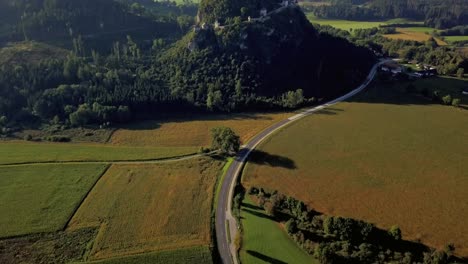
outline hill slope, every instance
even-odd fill
[[[169,68],[169,81],[174,91],[183,96],[201,98],[206,93],[217,99],[217,107],[223,109],[236,109],[234,97],[239,102],[259,100],[259,97],[277,97],[287,92],[302,89],[305,97],[332,97],[351,89],[364,78],[374,61],[373,55],[366,49],[357,47],[342,39],[319,34],[308,21],[298,6],[292,5],[282,7],[278,4],[276,9],[264,16],[245,20],[233,13],[225,16],[207,16],[205,6],[221,10],[217,1],[202,1],[199,15],[202,25],[196,28],[165,55],[164,65]],[[226,21],[227,25],[211,26],[207,21]],[[208,83],[208,91],[198,88]]]

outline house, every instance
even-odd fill
[[[385,72],[390,72],[395,75],[403,72],[403,70],[402,66],[397,63],[398,62],[390,61],[392,62],[388,62],[382,65],[381,70]]]

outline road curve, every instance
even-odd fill
[[[378,62],[374,65],[363,84],[354,90],[345,95],[328,102],[315,107],[303,110],[302,112],[287,119],[281,121],[271,126],[263,131],[248,142],[237,154],[234,160],[228,169],[222,183],[216,210],[216,221],[215,225],[217,246],[223,264],[239,263],[233,242],[238,230],[236,219],[233,217],[231,208],[234,190],[238,176],[239,176],[250,153],[265,139],[281,128],[306,116],[330,106],[347,99],[357,94],[367,87],[374,78],[379,66],[387,60]]]

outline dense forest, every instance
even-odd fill
[[[315,15],[319,17],[355,20],[372,20],[398,18],[406,18],[416,20],[423,20],[426,25],[437,28],[448,28],[460,25],[468,25],[468,1],[464,0],[376,0],[362,1],[340,0],[331,0],[329,5],[321,5],[311,8]]]
[[[334,97],[352,89],[364,79],[375,60],[373,53],[364,47],[357,47],[346,40],[316,31],[299,8],[292,6],[258,20],[249,21],[239,16],[225,17],[225,24],[217,28],[211,24],[196,26],[178,42],[171,44],[162,38],[154,38],[149,45],[144,42],[138,42],[129,35],[125,41],[114,41],[107,49],[108,53],[95,51],[89,47],[87,39],[75,37],[71,51],[63,58],[47,58],[37,63],[20,63],[0,66],[0,106],[1,128],[4,134],[16,127],[36,126],[44,122],[69,126],[80,126],[90,124],[107,125],[118,122],[126,122],[139,118],[150,118],[161,113],[177,111],[240,111],[265,109],[294,108],[318,99]]]
[[[193,4],[178,6],[171,2],[135,1],[85,0],[81,1],[65,0],[0,0],[0,44],[12,41],[34,40],[64,47],[72,47],[72,39],[80,37],[87,42],[87,46],[94,49],[103,51],[116,41],[124,41],[127,34],[131,34],[134,39],[142,41],[154,38],[176,39],[182,36],[183,34],[193,22],[193,17],[196,13],[197,7]]]

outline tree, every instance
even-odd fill
[[[240,146],[240,139],[231,128],[225,127],[216,127],[211,130],[212,136],[212,149],[216,149],[222,151],[220,152],[224,154],[235,153],[239,150]]]
[[[401,240],[402,236],[400,228],[397,226],[396,225],[392,226],[388,231],[388,234],[393,238],[396,240]]]
[[[459,107],[461,100],[458,98],[456,98],[452,100],[452,106],[457,107]]]
[[[297,225],[293,218],[292,218],[288,220],[285,225],[285,228],[289,235],[290,234],[294,234],[297,230]]]
[[[465,74],[464,68],[459,68],[457,71],[457,75],[459,78],[463,78],[464,76],[464,72]]]
[[[452,103],[452,99],[451,95],[447,95],[443,97],[442,100],[445,105],[450,105]]]

